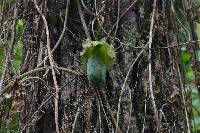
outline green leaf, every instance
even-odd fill
[[[82,60],[83,64],[86,64],[90,56],[92,56],[94,54],[98,54],[99,57],[102,62],[103,62],[107,69],[110,69],[114,63],[115,53],[114,48],[107,43],[108,42],[102,41],[94,41],[86,40],[83,44],[83,52],[81,52]]]
[[[89,58],[93,52],[94,48],[95,47],[86,47],[83,51],[82,53],[81,51],[81,59],[84,65],[86,65]]]
[[[105,42],[106,43],[103,43],[100,47],[100,55],[101,59],[104,63],[105,64],[107,69],[110,69],[114,63],[115,54],[114,50],[115,49],[110,46],[109,45],[109,44]]]
[[[200,6],[200,0],[196,0],[197,5]]]
[[[23,33],[24,27],[24,20],[22,19],[18,19],[16,25],[16,30],[17,40],[20,40]]]
[[[199,105],[200,101],[197,89],[195,86],[196,85],[190,85],[190,87],[192,90],[192,116],[194,117],[192,121],[193,121],[193,127],[192,129],[194,133],[196,131],[194,130],[199,131],[200,131],[200,117],[199,115],[200,111],[200,107]]]
[[[22,53],[23,55],[22,48],[23,50],[23,45],[21,41],[18,41],[15,47],[14,52],[15,52],[14,56],[14,60],[12,61],[13,67],[17,70],[18,74],[20,71],[20,67],[22,59]]]
[[[182,51],[182,58],[184,65],[186,65],[190,64],[190,57],[189,53],[184,51],[183,53]]]

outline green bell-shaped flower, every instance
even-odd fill
[[[89,82],[92,86],[101,87],[105,83],[106,79],[106,71],[110,69],[112,66],[114,62],[115,54],[114,48],[104,41],[96,41],[86,40],[83,44],[83,51],[81,52],[82,60],[84,65],[87,69],[87,77]]]
[[[88,58],[87,67],[87,77],[91,85],[95,86],[100,87],[104,84],[102,83],[105,83],[106,77],[106,67],[104,63],[100,60],[98,48],[93,51],[94,53]]]

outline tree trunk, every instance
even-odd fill
[[[95,40],[94,34],[99,30],[99,23],[94,20],[94,32],[92,28],[92,24],[95,17],[83,6],[86,6],[92,12],[99,12],[104,18],[103,28],[106,33],[101,33],[100,38],[106,37],[107,41],[114,46],[116,53],[116,60],[113,68],[106,73],[106,86],[98,91],[87,83],[85,68],[81,64],[80,52],[83,50],[82,44],[86,37],[76,0],[66,0],[36,0],[37,4],[41,13],[46,17],[49,29],[51,49],[55,46],[62,32],[65,19],[67,3],[70,1],[67,19],[67,27],[61,42],[53,54],[55,66],[63,67],[80,73],[82,75],[74,75],[60,69],[56,70],[56,77],[59,88],[58,117],[59,130],[66,133],[70,132],[79,133],[83,132],[88,133],[99,132],[106,133],[115,131],[118,124],[117,131],[135,133],[173,132],[175,133],[190,132],[190,116],[188,113],[185,98],[185,93],[182,73],[182,69],[180,66],[181,52],[176,35],[176,21],[175,12],[171,9],[174,5],[171,1],[155,0],[155,2],[151,0],[142,1],[124,0],[119,1],[113,0],[108,0],[103,2],[103,0],[94,1],[90,0],[84,0],[84,4],[79,2],[92,40]],[[40,72],[32,76],[37,78],[29,78],[29,84],[21,88],[24,93],[23,99],[25,102],[24,110],[20,114],[20,128],[23,133],[53,133],[56,131],[55,116],[55,97],[56,93],[51,70]],[[29,0],[25,1],[20,1],[20,5],[21,16],[25,21],[26,26],[23,38],[23,60],[21,70],[21,74],[34,69],[39,65],[43,67],[50,65],[49,59],[41,64],[42,60],[48,55],[47,48],[47,38],[45,24],[33,1]]]

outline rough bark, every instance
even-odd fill
[[[106,106],[110,106],[111,111],[101,104],[101,95],[98,95],[97,91],[88,84],[85,74],[85,68],[81,65],[80,56],[82,49],[82,43],[86,38],[78,10],[76,1],[70,1],[67,25],[67,29],[60,44],[53,54],[54,62],[57,66],[67,68],[71,70],[78,71],[84,75],[78,76],[61,71],[56,75],[60,90],[59,95],[59,110],[58,115],[60,132],[80,132],[91,133],[95,131],[105,133],[115,131],[115,124],[113,124],[112,114],[115,120],[117,120],[117,113],[119,113],[119,121],[118,125],[121,132],[134,132],[139,133],[144,132],[148,133],[155,132],[169,132],[182,133],[190,130],[190,124],[185,98],[185,93],[182,74],[182,70],[180,66],[181,53],[176,36],[176,24],[175,12],[171,9],[174,5],[169,1],[157,0],[155,10],[154,24],[152,32],[153,34],[153,39],[151,51],[152,53],[151,60],[148,59],[149,49],[145,46],[149,40],[149,36],[153,7],[153,0],[137,1],[125,14],[124,13],[134,1],[130,0],[121,0],[120,2],[115,0],[109,0],[102,4],[102,1],[97,1],[97,11],[101,11],[103,4],[105,7],[100,14],[104,16],[104,31],[109,32],[118,20],[120,18],[118,23],[107,38],[107,41],[116,47],[116,60],[112,69],[106,73],[106,82],[105,87],[100,90],[104,93],[107,100]],[[22,132],[27,133],[54,133],[56,129],[54,115],[54,104],[55,90],[51,73],[51,70],[44,72],[40,72],[34,75],[37,79],[29,79],[29,84],[20,88],[23,93],[22,97],[25,103],[24,110],[20,114],[20,127]],[[45,26],[40,14],[37,11],[34,4],[31,0],[20,1],[21,18],[25,20],[26,27],[24,32],[23,41],[23,58],[21,72],[22,73],[35,69],[47,55]],[[67,0],[37,0],[37,3],[47,20],[50,34],[51,49],[54,47],[59,38],[63,28]],[[152,65],[152,79],[153,95],[155,99],[156,107],[152,106],[152,100],[150,96],[149,77],[149,71],[148,67],[149,61]],[[84,15],[90,34],[92,35],[92,22],[95,17],[88,13],[83,7]],[[95,1],[85,0],[85,4],[91,12],[95,12]],[[125,92],[121,95],[120,92],[130,68],[131,72],[125,85]],[[119,112],[118,103],[120,95],[122,97]],[[155,118],[154,110],[158,111],[157,121]],[[107,33],[102,33],[100,37],[106,37]],[[48,59],[42,66],[49,65]],[[117,15],[124,14],[122,18]],[[135,65],[131,64],[136,60]],[[159,128],[156,122],[160,123]],[[141,56],[137,58],[141,51]],[[92,39],[96,38],[92,36]]]

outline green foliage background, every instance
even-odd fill
[[[191,91],[192,109],[191,108],[192,113],[192,131],[193,133],[197,133],[200,132],[200,99],[196,86],[194,85],[195,81],[195,76],[191,66],[190,56],[186,47],[184,43],[188,41],[186,40],[185,39],[185,35],[189,33],[191,37],[191,30],[189,26],[189,24],[185,18],[185,15],[183,11],[179,8],[176,9],[176,14],[177,20],[179,23],[177,31],[178,31],[178,38],[179,44],[183,44],[181,45],[182,53],[182,64],[184,68],[185,72],[185,81],[187,88],[187,90],[186,95],[190,94]],[[196,25],[196,33],[198,37],[198,40],[200,40],[200,23],[195,23]],[[200,50],[197,50],[198,56],[197,54],[199,61],[200,59]],[[200,6],[200,0],[197,0],[195,1],[198,6]],[[199,43],[200,45],[200,42]]]
[[[12,99],[7,99],[3,104],[1,110],[3,117],[2,115],[2,120],[0,123],[0,133],[14,133],[19,132],[19,112],[15,113],[13,117],[12,118],[8,120],[8,119],[12,104]],[[24,22],[22,19],[18,19],[16,25],[16,44],[14,48],[13,59],[11,62],[11,64],[12,68],[10,68],[12,73],[17,72],[18,75],[20,71],[20,67],[22,58],[22,51],[23,45],[21,39],[23,32],[24,26]],[[3,66],[5,55],[6,54],[4,50],[3,49],[3,42],[0,42],[0,74],[2,74]],[[0,34],[1,35],[2,35],[1,31]],[[7,41],[10,42],[10,40]],[[9,38],[11,38],[10,36]]]

